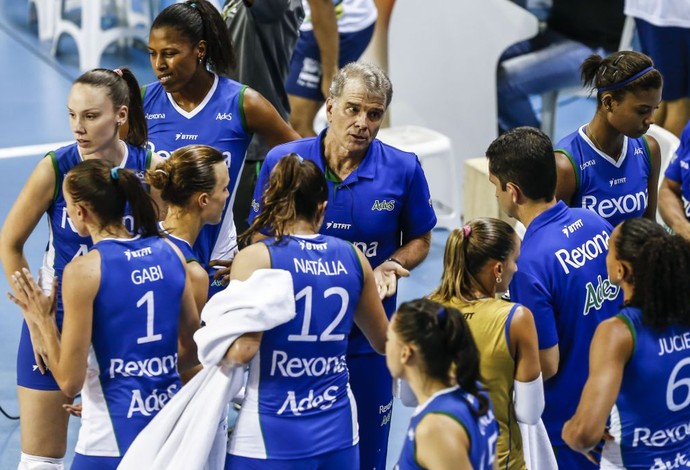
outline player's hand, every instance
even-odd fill
[[[223,286],[227,286],[229,282],[230,278],[230,273],[232,264],[232,260],[211,260],[208,266],[215,267],[219,267],[213,275],[213,279],[216,280],[220,279]]]
[[[381,300],[394,295],[397,291],[397,281],[399,277],[408,277],[410,272],[395,261],[388,260],[383,263],[374,269],[374,276],[376,283],[379,296]]]

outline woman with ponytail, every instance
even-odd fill
[[[138,83],[129,69],[95,69],[81,75],[74,83],[68,97],[67,108],[75,143],[48,153],[38,164],[16,200],[4,224],[0,241],[0,256],[7,277],[28,266],[23,250],[27,240],[45,213],[48,217],[50,234],[42,266],[39,271],[38,281],[44,291],[50,292],[53,279],[57,279],[57,308],[55,320],[59,329],[62,325],[63,309],[61,290],[62,276],[66,264],[77,256],[86,254],[92,243],[90,238],[78,234],[67,212],[62,182],[68,171],[83,160],[100,159],[141,174],[153,163],[159,160],[144,148],[147,138],[146,124]],[[43,465],[42,469],[59,469],[66,450],[68,415],[62,408],[72,401],[61,392],[51,373],[45,366],[47,360],[45,347],[30,323],[23,324],[17,359],[17,384],[20,418],[22,455],[19,468],[36,468],[35,465]]]
[[[63,184],[67,212],[78,234],[91,237],[94,244],[88,253],[71,261],[64,270],[62,289],[64,317],[61,333],[55,325],[55,285],[49,296],[44,293],[26,268],[12,274],[15,296],[10,296],[21,309],[46,349],[47,365],[65,396],[71,398],[80,393],[82,398],[81,430],[72,469],[115,469],[134,438],[181,387],[178,371],[185,371],[196,364],[196,348],[192,335],[200,324],[183,256],[174,245],[159,235],[156,209],[135,173],[98,158],[81,163],[68,172]],[[131,208],[132,232],[123,223],[126,206]]]
[[[653,137],[645,135],[654,120],[654,112],[660,104],[663,81],[662,77],[650,58],[638,52],[630,51],[620,51],[603,58],[595,54],[587,58],[581,66],[581,75],[584,86],[596,91],[597,106],[595,114],[591,121],[560,141],[554,148],[558,172],[556,196],[572,207],[583,207],[594,211],[614,226],[627,218],[642,217],[655,221],[657,205],[657,191],[661,160],[659,145]]]
[[[457,470],[493,468],[496,455],[496,442],[499,430],[487,393],[481,384],[480,357],[471,332],[461,313],[453,308],[444,306],[428,299],[419,299],[402,304],[393,316],[388,329],[386,347],[386,362],[393,377],[406,380],[420,404],[413,414],[397,466],[399,470],[420,469],[453,469]]]
[[[562,437],[571,448],[584,454],[593,461],[598,461],[601,441],[604,445],[599,468],[624,469],[681,468],[690,460],[687,428],[690,417],[689,373],[690,351],[688,344],[690,333],[690,242],[677,235],[667,235],[660,225],[645,219],[630,219],[617,226],[610,237],[607,264],[609,279],[624,291],[624,304],[619,314],[603,322],[597,328],[590,347],[589,375],[575,414],[563,427]]]
[[[444,257],[444,268],[440,286],[431,294],[430,299],[457,310],[463,315],[479,349],[481,375],[489,392],[500,431],[496,449],[499,469],[526,470],[526,465],[523,450],[523,442],[518,423],[533,425],[539,421],[545,403],[536,329],[531,311],[523,306],[495,297],[505,292],[517,268],[516,261],[520,252],[520,239],[508,223],[495,218],[480,218],[452,231],[447,239]]]
[[[328,198],[326,179],[316,164],[291,153],[281,159],[273,170],[262,201],[263,210],[242,237],[248,237],[267,226],[275,236],[249,246],[239,252],[232,265],[231,279],[246,280],[256,270],[269,268],[286,270],[292,274],[297,312],[293,320],[255,337],[255,348],[258,352],[251,360],[246,396],[231,438],[226,463],[226,469],[267,468],[360,469],[356,408],[350,387],[346,359],[349,333],[356,322],[378,354],[383,354],[388,321],[379,297],[372,269],[363,253],[350,243],[334,237],[319,234]]]
[[[159,227],[180,250],[185,258],[192,283],[197,308],[200,312],[208,299],[208,276],[198,256],[192,248],[200,232],[205,225],[214,225],[220,223],[224,208],[229,194],[227,189],[229,178],[223,155],[216,149],[203,145],[190,145],[174,151],[170,157],[153,169],[149,169],[146,174],[146,181],[158,191],[167,208],[164,221],[160,222]]]

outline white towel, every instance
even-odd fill
[[[218,365],[233,342],[244,333],[269,330],[294,318],[295,307],[292,277],[288,271],[263,269],[255,271],[247,281],[231,281],[227,288],[211,298],[203,309],[201,317],[207,324],[195,333],[194,338],[198,348],[199,360],[205,367],[174,396],[133,442],[118,468],[122,470],[155,469],[178,470],[223,470],[226,451],[227,438],[224,427],[219,425],[226,415],[228,401],[237,394],[243,384],[243,367],[232,368]]]
[[[540,419],[536,425],[528,425],[519,423],[519,427],[522,434],[524,459],[528,470],[559,470],[548,435],[542,420]]]

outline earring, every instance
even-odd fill
[[[502,277],[499,275],[500,276],[496,277],[496,283],[499,284],[502,282]]]
[[[204,57],[205,56],[202,55],[198,56],[198,64],[202,64]]]

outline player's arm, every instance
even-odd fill
[[[28,267],[28,263],[23,253],[24,245],[44,214],[52,203],[54,193],[56,189],[56,176],[52,158],[47,156],[40,161],[25,184],[11,208],[0,233],[0,256],[6,276],[12,286],[11,277],[15,272]]]
[[[319,48],[320,56],[320,60],[322,67],[322,92],[325,99],[330,95],[328,91],[333,78],[338,69],[339,59],[339,38],[335,8],[332,0],[307,0],[311,11],[314,37]]]
[[[690,221],[686,218],[682,200],[681,185],[680,183],[669,178],[665,177],[662,182],[659,191],[659,210],[663,220],[674,232],[690,240]]]
[[[572,199],[577,190],[577,184],[575,172],[572,161],[563,152],[555,152],[554,156],[556,163],[557,173],[556,200],[561,200],[570,206]]]
[[[545,404],[537,335],[533,317],[530,311],[525,306],[518,306],[512,317],[509,329],[510,345],[516,365],[514,380],[515,400],[515,409],[516,417],[520,423],[529,424],[536,424],[540,418]]]
[[[625,366],[632,354],[633,348],[633,340],[631,332],[627,325],[618,318],[614,317],[603,322],[597,327],[591,344],[590,353],[589,375],[578,406],[574,416],[565,423],[562,432],[562,438],[570,448],[586,455],[591,460],[590,452],[595,445],[600,442],[604,435],[607,419],[619,393]]]
[[[262,243],[257,243],[244,248],[235,256],[231,270],[230,277],[232,283],[233,280],[242,281],[246,281],[257,269],[266,269],[271,268],[270,256],[267,247]],[[249,363],[259,350],[262,336],[262,332],[252,332],[244,334],[234,341],[228,350],[225,356],[225,363],[232,365],[244,365]]]
[[[356,324],[364,334],[374,350],[380,354],[385,354],[385,350],[386,334],[388,326],[388,322],[383,305],[379,296],[373,271],[366,257],[358,248],[354,247],[358,255],[363,272],[363,286],[359,301],[354,314],[354,320]]]
[[[658,183],[660,174],[661,156],[659,144],[652,136],[646,136],[650,152],[651,168],[650,174],[648,180],[647,190],[648,196],[648,205],[643,217],[656,222],[658,194]]]
[[[273,105],[258,92],[250,88],[246,88],[244,92],[243,109],[248,130],[261,136],[270,148],[283,143],[299,139],[300,137],[282,118]]]

